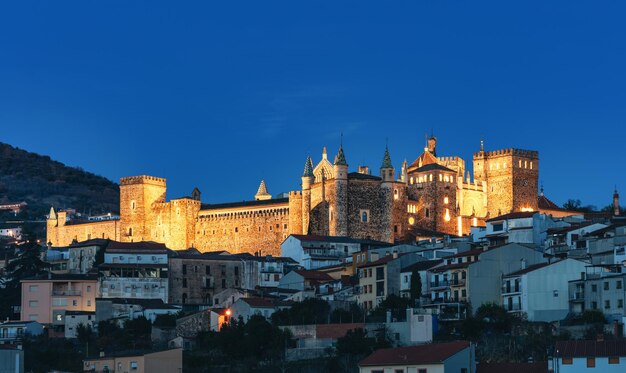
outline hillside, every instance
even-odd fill
[[[79,168],[69,167],[48,157],[26,151],[0,142],[0,202],[13,202],[26,201],[28,205],[27,216],[31,218],[40,218],[48,212],[51,206],[57,208],[75,208],[77,212],[92,212],[93,214],[107,212],[117,212],[119,208],[119,189],[118,185],[105,178],[85,171]]]

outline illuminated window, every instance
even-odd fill
[[[430,174],[429,178],[432,183],[433,180],[433,176],[434,175]]]
[[[533,169],[533,163],[531,160],[530,165],[530,169]]]
[[[525,159],[524,164],[524,168],[529,168],[527,166],[527,162]]]
[[[446,221],[450,221],[451,217],[450,216],[449,209],[446,208],[445,213],[444,220]]]
[[[410,177],[410,184],[413,184],[414,182],[414,181],[413,177]]]
[[[397,189],[394,189],[394,198],[395,200],[399,199],[399,194]]]
[[[572,365],[573,363],[573,359],[570,357],[563,357],[562,360],[562,364],[565,365]]]
[[[413,217],[409,217],[408,221],[410,225],[413,225],[415,223],[415,219]]]
[[[449,203],[449,199],[446,195],[446,197],[444,197],[444,204],[448,204]]]
[[[595,357],[588,357],[587,360],[587,367],[594,367],[596,366],[595,361]]]
[[[439,181],[443,181],[443,175],[441,174],[439,174]]]

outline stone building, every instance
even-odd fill
[[[66,246],[72,242],[98,238],[108,238],[125,242],[142,241],[160,242],[177,251],[193,247],[203,251],[226,250],[232,253],[246,252],[278,255],[281,243],[291,234],[341,236],[390,242],[408,239],[416,229],[455,235],[468,234],[471,226],[479,225],[484,219],[512,212],[538,210],[538,152],[516,149],[485,151],[482,143],[479,151],[473,155],[473,181],[463,159],[455,156],[437,157],[437,139],[431,136],[422,154],[410,165],[405,160],[399,173],[394,169],[389,150],[385,149],[378,176],[371,175],[367,166],[358,166],[358,172],[349,172],[347,159],[342,146],[331,163],[324,148],[321,161],[314,166],[312,159],[307,157],[301,181],[301,189],[273,199],[264,180],[251,201],[217,204],[203,204],[197,187],[189,197],[166,200],[166,179],[149,176],[123,177],[120,181],[120,220],[89,222],[67,220],[65,212],[51,210],[47,225],[49,244],[56,246]]]
[[[213,252],[199,253],[195,248],[183,251],[174,252],[169,259],[169,302],[175,304],[199,304],[212,305],[220,301],[214,302],[214,295],[229,289],[242,287],[243,269],[243,262],[239,257],[221,252]]]

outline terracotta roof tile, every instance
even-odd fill
[[[605,341],[587,340],[571,340],[567,341],[558,341],[556,344],[556,353],[558,357],[604,357],[613,356],[626,357],[626,340],[609,340]]]
[[[363,329],[365,324],[361,323],[348,323],[344,324],[316,324],[316,339],[338,339],[345,336],[348,331],[358,329]]]
[[[380,349],[371,354],[359,363],[359,366],[377,366],[400,365],[434,364],[441,363],[447,359],[470,346],[470,342],[466,341],[457,341],[453,342],[429,344],[425,345],[394,348]]]

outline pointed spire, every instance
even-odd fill
[[[345,156],[342,145],[341,144],[338,153],[335,158],[334,163],[334,165],[340,165],[347,166],[347,164]]]
[[[305,164],[303,175],[305,177],[312,177],[313,175],[313,165],[311,157],[309,156],[306,161]]]
[[[482,137],[481,136],[480,145],[480,151],[483,152],[484,152],[484,141]]]
[[[261,182],[255,195],[255,200],[264,200],[271,199],[271,194],[268,193],[266,185],[264,180],[261,180]]]
[[[51,206],[48,218],[50,220],[55,220],[57,219],[55,211],[53,207]]]
[[[325,146],[323,147],[322,158],[323,160],[327,160],[327,150]]]
[[[393,168],[393,167],[388,149],[387,145],[386,147],[382,163],[381,168]]]

